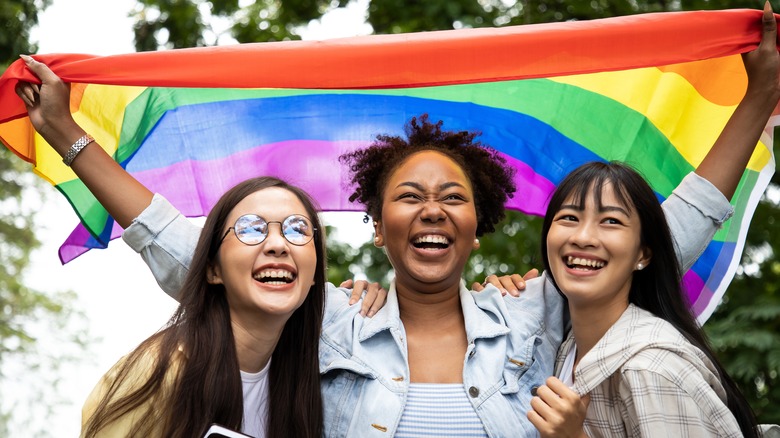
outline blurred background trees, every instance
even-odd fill
[[[776,175],[754,216],[741,266],[722,304],[704,326],[726,367],[739,383],[763,423],[780,423],[780,294],[780,264],[776,256],[780,251],[780,178]],[[139,0],[135,9],[129,12],[134,18],[135,47],[139,51],[200,46],[232,41],[257,42],[299,39],[301,29],[331,10],[347,5],[348,0]],[[736,8],[761,8],[764,1],[754,0],[439,0],[413,1],[390,0],[352,0],[363,2],[367,8],[367,21],[376,33],[394,33],[591,19],[650,12]],[[0,148],[0,202],[4,206],[0,215],[0,367],[9,355],[32,350],[34,337],[25,332],[23,322],[34,317],[57,319],[70,312],[68,296],[47,294],[28,289],[18,280],[29,260],[30,251],[37,246],[31,213],[20,210],[20,197],[38,183],[26,172],[20,172],[22,164],[4,148]],[[524,272],[533,267],[541,268],[539,248],[540,220],[511,211],[495,234],[481,239],[481,249],[471,258],[466,275],[468,281],[481,280],[486,273]],[[21,53],[34,53],[36,48],[29,39],[29,31],[37,22],[37,14],[53,0],[4,0],[0,6],[0,64],[7,65]],[[335,282],[360,274],[386,283],[391,271],[385,256],[370,244],[358,249],[336,242],[329,242],[329,277]],[[780,10],[780,1],[773,0],[774,10]],[[2,417],[0,415],[0,435],[4,435]]]
[[[25,286],[24,276],[32,251],[40,246],[36,231],[40,229],[41,218],[35,218],[32,197],[40,205],[43,201],[42,182],[29,171],[29,166],[4,147],[0,147],[0,382],[3,386],[0,390],[0,436],[9,436],[8,421],[13,415],[16,422],[36,423],[44,427],[42,421],[61,401],[52,395],[61,378],[57,370],[62,364],[82,359],[80,355],[86,344],[83,327],[75,328],[72,323],[78,314],[74,307],[74,294],[70,291],[41,291]],[[0,69],[4,69],[21,54],[35,53],[38,47],[30,41],[30,31],[38,22],[38,12],[50,4],[51,0],[4,0],[0,5]],[[45,348],[36,341],[43,335],[52,333],[63,341],[64,348]],[[32,370],[40,370],[35,379],[25,380]]]

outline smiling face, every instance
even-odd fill
[[[641,244],[641,223],[633,205],[625,205],[619,201],[610,182],[602,187],[600,206],[591,189],[582,206],[574,196],[569,196],[553,216],[546,241],[547,255],[551,271],[557,285],[573,306],[597,306],[604,309],[614,306],[623,309],[627,306],[633,273],[639,264],[647,266],[650,261],[649,253]]]
[[[382,216],[375,228],[378,245],[385,246],[396,275],[397,289],[425,293],[439,292],[445,290],[457,290],[466,261],[475,245],[477,218],[471,184],[462,169],[451,159],[441,153],[433,151],[422,151],[409,156],[391,175],[383,191]]]
[[[281,222],[293,214],[309,216],[302,202],[290,191],[276,186],[254,192],[239,202],[230,212],[220,233],[227,233],[219,249],[214,266],[209,271],[208,279],[211,284],[224,284],[232,318],[254,318],[258,316],[287,318],[302,304],[314,282],[314,276],[317,264],[317,257],[314,239],[301,246],[293,245],[282,236],[279,223],[270,223],[276,221]],[[257,214],[269,223],[267,237],[259,245],[250,246],[241,242],[232,230],[227,231],[239,217],[247,214]]]

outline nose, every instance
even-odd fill
[[[570,236],[570,243],[581,248],[597,246],[598,242],[596,224],[590,221],[584,221],[579,223],[579,224]]]
[[[282,234],[282,225],[277,222],[268,222],[268,234],[262,243],[263,247],[263,252],[267,254],[279,256],[287,253],[289,249],[287,241]]]
[[[435,223],[443,220],[446,218],[446,214],[437,201],[429,201],[424,202],[420,216],[423,221]]]

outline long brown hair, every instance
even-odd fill
[[[243,394],[236,350],[224,285],[208,284],[207,269],[214,261],[228,214],[242,200],[250,194],[269,187],[279,187],[292,192],[304,205],[308,216],[317,230],[322,230],[314,202],[305,192],[276,178],[260,177],[240,183],[222,196],[209,214],[198,242],[192,262],[180,293],[181,301],[177,310],[163,329],[143,342],[116,367],[115,379],[110,383],[95,412],[86,424],[85,437],[95,436],[103,428],[131,411],[143,409],[127,436],[146,436],[159,433],[166,437],[190,438],[202,435],[210,424],[217,423],[236,430],[241,429],[243,413]],[[322,322],[325,294],[325,247],[322,231],[316,231],[314,237],[317,261],[313,285],[303,303],[287,321],[272,356],[269,374],[268,437],[320,437],[323,429],[322,406],[318,360],[318,345]]]
[[[570,196],[574,199],[573,203],[583,208],[588,197],[592,194],[597,205],[601,205],[601,188],[610,183],[617,200],[626,207],[632,206],[639,219],[641,228],[641,245],[649,249],[653,259],[645,269],[634,271],[628,301],[637,306],[672,324],[689,342],[701,350],[715,366],[727,395],[727,406],[735,417],[745,438],[758,436],[756,419],[745,397],[717,359],[703,331],[696,322],[681,285],[682,276],[671,233],[662,208],[652,189],[640,174],[628,165],[618,162],[591,162],[578,167],[561,181],[552,196],[543,223],[541,247],[545,269],[558,289],[550,267],[546,244],[547,237],[556,213],[561,210],[561,206]]]

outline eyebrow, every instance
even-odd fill
[[[422,192],[426,191],[423,186],[416,182],[408,181],[400,183],[397,187],[408,186],[416,189]],[[464,188],[466,187],[457,182],[447,182],[439,185],[439,190],[445,190],[454,187]]]
[[[619,212],[623,214],[628,217],[632,217],[631,216],[628,211],[621,207],[617,206],[601,206],[599,209],[599,213],[612,212]],[[570,209],[578,211],[584,210],[585,209],[581,206],[573,204],[565,204],[560,206],[559,210]]]

